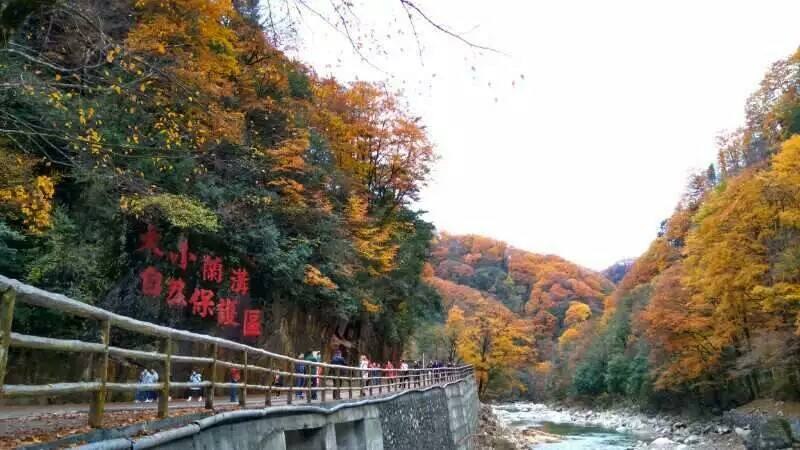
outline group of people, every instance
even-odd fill
[[[138,403],[142,402],[149,403],[154,401],[157,399],[158,395],[157,391],[141,389],[136,391],[135,396],[135,402]],[[140,384],[152,384],[157,383],[159,379],[159,375],[154,369],[144,368],[140,374],[139,381]]]
[[[296,374],[301,374],[307,376],[295,376],[295,386],[298,390],[295,394],[297,398],[304,398],[304,392],[300,389],[311,388],[310,396],[312,400],[317,399],[317,392],[314,388],[319,387],[319,375],[321,375],[322,369],[320,366],[308,365],[302,362],[297,362],[294,369]],[[309,351],[304,354],[302,353],[298,355],[297,359],[309,362],[321,362],[321,356],[319,351]]]
[[[422,364],[418,361],[412,361],[402,360],[396,365],[390,360],[382,364],[377,361],[370,361],[366,355],[361,355],[358,366],[363,381],[362,386],[398,385],[407,388],[421,376],[433,376],[434,372],[420,371],[418,369],[433,369],[449,366],[438,360],[431,361],[426,364]],[[321,356],[319,351],[310,351],[298,355],[294,370],[296,375],[294,380],[295,396],[300,399],[304,398],[305,392],[310,389],[310,396],[312,400],[316,399],[322,373],[322,367],[311,363],[321,363]],[[159,375],[154,369],[144,367],[139,378],[139,383],[144,385],[158,383]],[[155,401],[158,397],[157,391],[142,388],[136,392],[135,401],[149,403]],[[198,402],[203,402],[203,388],[199,386],[191,386],[188,390],[188,396],[187,401],[191,402],[196,397]],[[341,350],[336,350],[329,364],[343,366],[348,365]],[[194,368],[188,378],[189,383],[200,384],[203,380],[202,373]],[[229,373],[229,383],[240,383],[241,377],[239,369],[233,367]],[[237,402],[239,387],[230,387],[230,402]],[[277,375],[272,385],[283,386],[283,380]],[[338,398],[340,393],[334,390],[334,398]]]
[[[410,382],[409,361],[402,360],[396,365],[390,360],[382,364],[377,361],[370,361],[366,355],[361,355],[358,366],[361,371],[361,376],[364,381],[363,386],[378,386],[382,384],[394,385],[398,384],[408,386]],[[294,385],[296,398],[301,399],[306,395],[306,391],[310,389],[311,400],[317,399],[317,390],[320,386],[320,375],[322,375],[322,366],[307,364],[311,362],[322,362],[319,350],[298,354],[297,359],[302,361],[296,362],[294,368],[295,375]],[[341,350],[336,350],[330,361],[332,365],[346,366],[347,362],[344,357]],[[419,369],[421,365],[417,362],[413,362],[415,368]],[[334,398],[338,398],[339,392],[334,390]]]
[[[396,367],[390,360],[382,365],[376,361],[370,361],[366,355],[361,355],[359,365],[361,372],[361,376],[364,381],[364,386],[376,386],[384,384],[394,384],[399,382],[402,384],[407,384],[409,380],[409,372],[410,366],[406,360],[401,360]]]
[[[135,403],[143,402],[148,403],[154,402],[158,397],[158,391],[143,388],[136,391],[135,396]],[[158,372],[154,369],[148,368],[144,368],[140,374],[139,379],[139,384],[145,385],[158,383],[159,379]],[[203,398],[202,391],[202,387],[198,386],[193,386],[188,389],[188,396],[187,401],[191,402],[193,398],[197,398],[197,401],[202,402]],[[194,368],[189,376],[188,381],[191,383],[202,383],[202,374]],[[231,392],[232,401],[235,401],[235,392]],[[238,382],[238,369],[233,370],[237,370],[236,381],[232,382]]]

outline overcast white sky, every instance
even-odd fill
[[[387,79],[396,88],[402,88],[412,111],[424,118],[441,159],[419,205],[440,231],[483,234],[535,252],[557,254],[591,268],[602,269],[618,259],[641,255],[655,235],[659,222],[670,215],[692,170],[705,167],[715,159],[714,138],[720,130],[734,128],[743,122],[743,105],[772,61],[789,55],[800,45],[799,0],[683,0],[661,1],[621,0],[553,0],[545,1],[481,0],[417,0],[426,13],[477,42],[502,50],[509,56],[483,55],[417,22],[425,52],[420,60],[398,0],[355,1],[362,14],[362,29],[374,28],[387,53],[382,58],[374,49],[364,51],[383,73],[360,61],[339,34],[311,20],[301,29],[302,40],[297,54],[322,74],[333,74],[343,81],[355,79]]]

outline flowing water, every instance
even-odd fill
[[[542,404],[518,404],[497,405],[493,408],[495,413],[502,422],[509,426],[520,430],[533,428],[559,437],[560,442],[537,444],[531,448],[538,450],[574,450],[583,449],[616,450],[633,448],[639,441],[636,437],[630,434],[616,431],[599,425],[574,423],[569,415],[550,409]]]

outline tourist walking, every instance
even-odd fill
[[[390,390],[395,381],[396,375],[394,368],[394,366],[391,361],[387,361],[384,367],[386,369],[385,374],[387,378],[388,389]]]
[[[187,401],[191,402],[193,397],[197,396],[200,403],[203,399],[202,395],[201,386],[193,386],[189,388],[189,395]],[[202,383],[202,376],[197,370],[193,369],[189,377],[189,383]]]
[[[280,388],[284,387],[283,377],[279,374],[275,374],[274,377],[273,384],[272,382],[273,387],[277,387]],[[273,396],[276,397],[280,397],[281,395],[281,391],[279,390],[274,390],[273,392]]]
[[[371,369],[370,374],[371,378],[370,382],[371,386],[377,386],[381,384],[381,380],[379,378],[381,373],[380,366],[377,362],[372,362],[370,365]]]
[[[143,384],[146,386],[152,383],[152,375],[149,369],[145,368],[144,371],[143,380]],[[152,402],[152,391],[146,387],[143,392],[144,396],[144,403],[148,403]]]
[[[136,390],[135,395],[135,403],[139,403],[147,400],[147,391],[143,388]],[[139,380],[138,381],[140,385],[144,385],[149,375],[147,369],[143,368],[139,376]]]
[[[323,366],[315,365],[313,370],[315,374],[314,381],[314,387],[318,388],[323,387],[321,382],[323,373]],[[321,364],[322,360],[321,352],[319,351],[314,351],[314,361]],[[314,391],[314,395],[313,398],[316,399],[317,397],[317,391]]]
[[[360,360],[359,366],[361,374],[362,382],[361,397],[365,396],[366,392],[364,388],[368,383],[369,371],[369,361],[365,355],[361,355]]]
[[[417,387],[421,386],[421,377],[422,372],[420,371],[421,367],[419,360],[415,360],[412,367],[414,370],[411,379],[412,386],[417,386]]]
[[[338,365],[345,366],[346,362],[341,351],[342,350],[336,350],[331,360],[331,364],[334,365]]]
[[[235,367],[230,369],[230,383],[239,383],[241,378],[239,369]],[[239,388],[233,385],[230,389],[230,401],[234,403],[238,402],[238,394]]]
[[[312,364],[307,364],[307,374],[310,378],[306,378],[306,387],[310,388],[310,396],[313,401],[317,398],[317,392],[314,388],[318,387],[318,375],[317,371],[318,367]],[[307,352],[305,360],[310,363],[319,362],[316,355],[316,352],[312,351]]]
[[[295,394],[296,398],[303,399],[303,394],[302,389],[305,385],[306,379],[301,375],[305,375],[305,364],[301,362],[295,362],[295,373],[302,376],[296,376],[295,385],[298,389]],[[304,360],[304,354],[300,353],[297,357],[298,360]]]
[[[347,364],[341,352],[342,351],[337,349],[334,353],[330,363],[333,365],[343,366]],[[340,379],[334,379],[333,381],[335,389],[334,388],[333,395],[334,399],[341,399],[340,390],[342,383]],[[341,376],[341,369],[336,369],[337,376]]]
[[[400,378],[401,384],[404,389],[409,389],[409,378],[408,376],[409,366],[406,360],[401,360],[400,369]]]

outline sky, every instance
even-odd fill
[[[344,36],[307,13],[296,44],[296,55],[322,75],[333,75],[342,81],[361,79],[386,82],[393,90],[400,90],[411,112],[422,117],[440,158],[418,205],[438,229],[452,233],[475,233],[503,240],[516,247],[540,253],[556,254],[592,269],[601,270],[618,260],[642,254],[655,236],[660,222],[671,214],[684,189],[689,175],[716,160],[715,137],[723,130],[737,128],[744,120],[744,103],[773,61],[789,56],[800,44],[800,2],[793,0],[683,0],[661,1],[621,0],[491,0],[418,0],[416,4],[429,16],[474,43],[497,49],[502,53],[477,50],[428,26],[419,16],[415,22],[422,50],[421,56],[407,18],[397,0],[354,1],[359,22],[350,28],[355,41],[365,44],[357,54]]]

